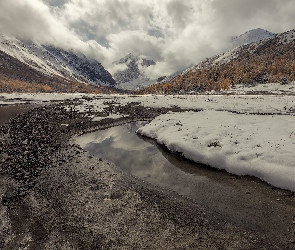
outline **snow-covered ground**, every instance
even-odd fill
[[[289,84],[283,85],[276,83],[258,84],[254,86],[249,87],[239,84],[238,84],[232,88],[229,89],[222,92],[224,94],[245,94],[258,93],[263,94],[261,93],[276,95],[294,95],[295,93],[295,82],[290,82]]]
[[[199,112],[192,112],[171,113],[159,116],[150,123],[139,129],[137,132],[143,135],[156,139],[158,143],[163,144],[173,152],[180,152],[187,158],[196,162],[200,162],[220,169],[224,169],[231,173],[242,175],[250,175],[258,177],[275,186],[295,191],[295,117],[290,115],[260,115],[238,114],[225,111],[207,110]]]
[[[235,174],[256,176],[275,186],[295,191],[295,92],[294,83],[286,85],[274,84],[266,84],[248,88],[236,86],[234,95],[183,95],[167,96],[149,95],[141,96],[119,95],[54,94],[0,94],[0,106],[17,102],[41,102],[53,100],[78,99],[77,104],[73,108],[80,112],[86,112],[90,109],[95,112],[101,112],[108,106],[107,102],[120,106],[130,103],[147,107],[170,107],[177,106],[183,109],[192,110],[188,112],[171,113],[158,117],[149,124],[139,129],[139,133],[151,137],[164,144],[172,151],[178,151],[188,158],[217,168],[221,168]],[[108,117],[92,117],[95,121],[107,118],[120,118],[122,114],[108,114]],[[262,92],[267,89],[268,95],[246,95],[247,91]],[[86,96],[94,98],[82,98]]]

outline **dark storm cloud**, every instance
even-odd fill
[[[47,4],[54,7],[60,7],[64,5],[66,3],[70,1],[71,0],[45,0],[43,1],[46,5]]]

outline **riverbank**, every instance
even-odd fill
[[[291,209],[287,215],[288,219],[282,234],[275,235],[266,233],[259,228],[251,230],[226,216],[209,210],[195,202],[170,191],[150,185],[121,171],[110,162],[93,157],[73,143],[71,139],[74,135],[131,121],[152,119],[160,114],[170,111],[179,111],[179,107],[152,108],[129,102],[119,106],[112,100],[103,99],[104,107],[99,111],[90,106],[85,107],[85,111],[81,113],[81,99],[76,99],[41,107],[15,117],[8,125],[1,128],[1,200],[1,236],[0,246],[4,249],[17,249],[21,248],[34,249],[140,249],[269,249],[292,249],[294,245],[294,227]],[[272,208],[266,208],[265,214],[274,213],[278,216],[285,214],[280,211],[273,211],[275,200]],[[121,118],[110,118],[110,113],[121,113]],[[294,202],[294,197],[290,196],[286,204]],[[100,120],[92,119],[97,116],[108,118]],[[88,97],[88,104],[93,101]]]

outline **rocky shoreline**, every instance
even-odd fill
[[[75,135],[132,121],[143,120],[150,120],[162,113],[180,110],[176,108],[146,108],[134,103],[129,103],[124,106],[117,106],[109,103],[102,116],[114,111],[127,116],[117,119],[109,118],[95,122],[89,117],[94,113],[79,113],[73,109],[65,109],[65,106],[76,106],[76,100],[69,100],[34,109],[18,115],[7,124],[0,129],[0,162],[1,180],[0,184],[1,196],[0,212],[1,216],[0,235],[0,249],[7,249],[277,249],[293,249],[295,242],[293,236],[295,231],[290,231],[287,238],[286,234],[275,238],[258,230],[253,232],[230,222],[221,216],[208,211],[194,202],[175,193],[150,185],[139,179],[124,173],[110,162],[92,156],[73,143],[72,139]]]

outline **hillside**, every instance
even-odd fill
[[[170,81],[162,84],[156,84],[141,90],[138,92],[143,94],[150,93],[161,93],[166,94],[203,92],[205,91],[226,89],[236,84],[250,85],[269,82],[286,84],[291,81],[295,81],[295,30],[291,30],[277,35],[272,38],[240,46],[220,55],[208,59],[188,69]]]
[[[217,57],[218,61],[226,58],[229,59],[229,55],[234,56],[234,51],[236,51],[236,48],[241,46],[244,45],[261,41],[269,39],[274,37],[276,34],[260,28],[258,28],[246,32],[238,36],[234,36],[229,39],[229,48],[228,46],[229,51]],[[200,64],[198,63],[194,63],[196,64],[193,64],[188,67],[173,73],[170,75],[161,79],[162,80],[157,82],[159,83],[163,83],[172,81],[173,79],[182,74],[191,70]]]
[[[268,39],[273,38],[276,34],[260,28],[255,29],[251,30],[250,30],[239,36],[232,37],[230,41],[232,48],[241,46],[243,45]]]
[[[0,51],[2,51],[1,55],[4,56],[4,53],[10,56],[10,64],[13,62],[17,64],[21,63],[24,64],[30,68],[35,70],[33,75],[39,75],[39,78],[50,79],[53,77],[56,83],[56,79],[68,82],[73,82],[85,85],[86,84],[90,84],[97,87],[104,86],[113,87],[117,84],[109,72],[97,61],[86,58],[83,54],[75,52],[71,50],[67,51],[53,46],[39,44],[25,39],[10,37],[2,35],[0,38]],[[62,89],[65,91],[72,91],[64,88],[55,86],[55,89]],[[30,79],[31,83],[38,82],[38,79]],[[21,68],[26,67],[22,65]],[[15,60],[11,60],[13,57]]]
[[[96,93],[107,93],[112,92],[109,88],[105,87],[101,87],[89,84],[87,85],[83,83],[75,81],[71,81],[63,77],[58,76],[54,75],[45,74],[31,67],[17,59],[7,54],[0,50],[0,92],[4,92],[8,93],[13,92],[73,92]]]

